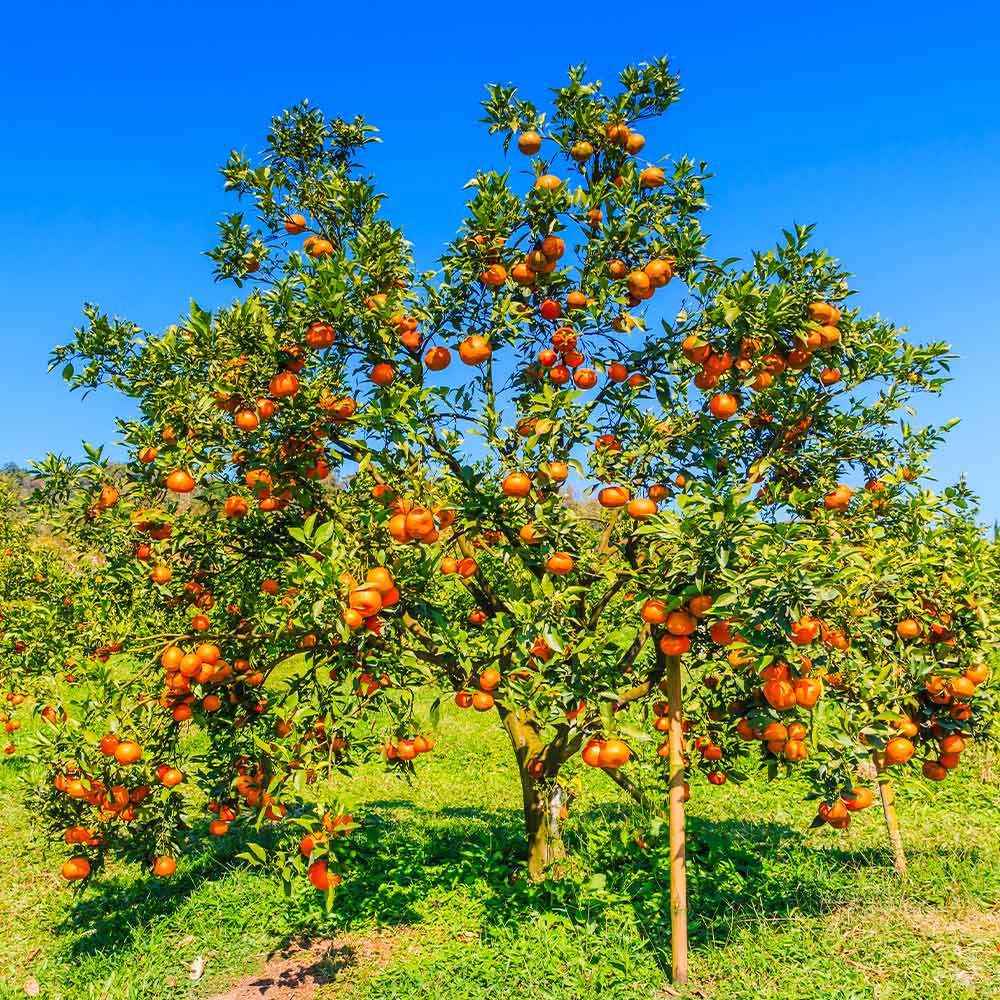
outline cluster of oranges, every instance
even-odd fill
[[[0,711],[0,720],[4,725],[4,731],[9,737],[22,727],[21,721],[13,718],[5,711]],[[23,704],[25,697],[23,693],[10,690],[5,693],[5,702],[14,709]],[[11,741],[4,746],[3,751],[8,757],[16,753],[17,745]]]
[[[160,661],[165,677],[165,690],[160,700],[162,706],[169,709],[175,721],[182,722],[191,718],[193,713],[192,706],[197,699],[191,685],[198,684],[201,688],[200,707],[207,713],[217,712],[221,707],[223,702],[217,693],[204,691],[210,686],[231,682],[237,675],[246,684],[253,687],[263,683],[263,674],[252,670],[249,661],[239,657],[231,663],[221,658],[221,650],[213,643],[203,643],[189,653],[176,644],[166,647],[161,654]]]
[[[97,500],[92,504],[88,511],[89,517],[95,517],[101,513],[115,507],[119,500],[119,492],[115,486],[108,484],[103,486],[99,492]]]
[[[421,754],[430,752],[436,744],[432,738],[424,735],[416,735],[418,736],[399,739],[394,743],[388,742],[384,748],[386,760],[392,760],[411,761]]]
[[[388,530],[391,537],[398,543],[420,542],[426,544],[431,544],[439,540],[441,531],[447,529],[455,521],[456,511],[450,508],[414,506],[410,501],[398,496],[392,488],[384,484],[378,483],[372,489],[372,495],[387,504],[392,513],[388,523]]]
[[[624,280],[628,294],[627,301],[630,306],[636,306],[641,302],[651,299],[655,291],[666,286],[675,274],[672,260],[661,258],[654,258],[642,267],[630,270],[624,261],[615,259],[608,263],[608,273],[613,279]]]
[[[518,285],[529,286],[534,284],[539,275],[550,275],[556,268],[566,249],[564,240],[556,235],[549,235],[537,243],[525,256],[523,260],[514,264],[510,271],[510,276]],[[505,266],[497,261],[489,262],[491,256],[495,256],[495,250],[487,254],[488,262],[479,279],[482,284],[490,288],[499,287],[507,281],[508,272]]]
[[[601,768],[616,769],[624,765],[631,758],[631,750],[622,740],[615,738],[605,739],[591,738],[583,747],[581,751],[581,758],[588,766]]]
[[[658,502],[667,498],[669,492],[663,484],[654,484],[648,488],[646,497],[633,497],[631,491],[628,487],[620,485],[611,485],[603,487],[598,494],[598,503],[606,509],[612,509],[625,508],[627,515],[636,520],[645,520],[658,512]]]
[[[352,577],[345,575],[342,580],[348,587],[348,606],[343,613],[343,620],[352,631],[359,628],[364,624],[370,631],[378,631],[375,618],[382,610],[387,609],[399,602],[400,595],[390,571],[381,565],[370,569],[363,584],[359,584]]]
[[[832,802],[821,802],[818,808],[818,818],[835,829],[844,830],[850,825],[852,813],[861,811],[871,806],[874,801],[874,795],[868,787],[852,787],[849,795],[845,795]]]
[[[129,782],[123,776],[126,772],[112,770],[111,760],[122,768],[131,768],[143,758],[143,749],[135,740],[121,739],[114,733],[108,733],[101,738],[99,745],[100,753],[109,760],[109,768],[103,779],[83,772],[75,761],[67,761],[53,779],[54,787],[72,799],[93,807],[96,823],[104,825],[116,821],[128,824],[137,819],[143,802],[151,793],[151,788],[144,776],[139,778],[139,783]],[[78,823],[66,828],[62,837],[68,845],[100,846],[104,838],[89,827]],[[73,881],[85,878],[91,871],[90,862],[84,857],[73,857],[63,864],[61,874],[66,880]],[[183,772],[164,762],[155,768],[156,781],[166,789],[174,788],[184,780]],[[176,862],[170,855],[164,855],[154,858],[152,869],[157,876],[168,877],[176,870]]]
[[[620,151],[628,155],[637,155],[645,146],[645,137],[621,121],[611,121],[605,127],[603,137],[595,134],[575,141],[569,149],[570,157],[582,167],[598,152],[613,153]],[[517,141],[518,151],[527,156],[534,156],[541,150],[543,141],[538,132],[529,128],[520,134]],[[664,171],[660,167],[648,166],[639,173],[640,187],[647,189],[660,188],[665,182]],[[542,174],[535,179],[535,189],[558,190],[563,182],[552,174]],[[599,209],[592,209],[587,215],[592,225],[598,225],[603,218]],[[619,173],[613,177],[613,183],[618,187],[625,181]]]
[[[455,695],[455,703],[459,708],[466,709],[471,707],[480,712],[487,712],[495,706],[495,697],[493,693],[501,682],[502,678],[500,672],[492,668],[487,668],[481,672],[477,679],[477,691],[459,690]]]
[[[807,307],[811,324],[794,336],[792,346],[787,350],[773,350],[759,357],[760,343],[753,338],[743,338],[736,359],[729,350],[718,351],[707,339],[695,334],[687,336],[682,344],[682,351],[688,361],[702,369],[694,378],[694,386],[704,392],[715,388],[723,376],[734,370],[740,378],[754,377],[750,387],[758,391],[767,389],[787,369],[802,371],[809,367],[815,350],[831,347],[840,341],[839,323],[840,313],[837,308],[824,302],[814,302]],[[728,419],[738,411],[740,402],[736,393],[723,392],[712,396],[709,402],[709,412],[718,419]],[[836,384],[842,377],[836,368],[826,368],[819,375],[820,382],[827,386]]]
[[[937,755],[927,758],[922,765],[923,776],[935,781],[943,780],[949,772],[959,766],[961,753],[966,749],[968,734],[961,731],[972,715],[971,699],[975,696],[978,688],[988,677],[988,669],[982,662],[969,665],[956,677],[946,678],[936,674],[928,676],[918,696],[923,711],[919,716],[907,715],[892,723],[898,735],[888,741],[884,751],[887,763],[903,763],[912,758],[916,751],[913,740],[918,738],[928,747],[937,746]],[[947,714],[948,727],[943,726],[937,715],[943,711]]]
[[[586,390],[596,387],[599,377],[595,368],[584,366],[586,358],[580,347],[579,335],[572,326],[564,324],[555,329],[551,338],[551,347],[542,348],[537,355],[536,364],[529,365],[526,371],[527,379],[537,381],[547,372],[549,380],[558,387],[567,386],[571,380],[576,388]],[[627,383],[630,388],[637,390],[644,388],[650,380],[636,371],[630,374],[626,366],[620,362],[613,362],[607,366],[606,373],[608,380],[613,383]],[[561,304],[553,299],[547,299],[541,303],[542,316],[561,317]],[[567,303],[578,301],[587,302],[586,296],[579,292],[571,292],[567,298]]]
[[[303,250],[313,258],[318,259],[332,255],[334,248],[330,241],[316,234],[309,234],[303,242]],[[307,219],[299,213],[292,213],[284,220],[284,228],[289,235],[300,235],[308,229]],[[250,270],[255,270],[256,266],[246,268]]]
[[[640,611],[640,616],[648,625],[663,626],[664,633],[659,640],[659,647],[666,656],[679,656],[689,651],[691,644],[691,637],[699,627],[699,620],[712,608],[713,600],[709,595],[696,595],[689,600],[686,605],[672,610],[668,608],[665,602],[654,598],[645,601]]]

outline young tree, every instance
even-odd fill
[[[158,336],[87,306],[87,324],[52,359],[76,389],[109,385],[136,400],[138,417],[119,426],[132,458],[123,476],[100,463],[81,471],[51,465],[47,495],[66,506],[77,532],[96,522],[107,535],[101,576],[120,593],[133,670],[100,679],[100,691],[51,739],[49,780],[41,792],[53,828],[84,842],[66,877],[85,875],[111,849],[151,860],[157,874],[170,874],[184,823],[184,786],[194,779],[208,791],[220,833],[247,807],[261,823],[292,814],[306,832],[293,868],[332,893],[343,832],[353,828],[322,790],[323,777],[379,755],[400,771],[433,746],[414,716],[414,691],[429,684],[453,692],[458,705],[493,714],[508,734],[521,779],[530,878],[560,869],[565,764],[578,754],[634,797],[650,800],[637,777],[652,768],[669,797],[674,978],[686,978],[684,686],[710,740],[694,744],[712,784],[727,779],[718,759],[748,752],[735,734],[782,726],[757,759],[794,766],[806,758],[824,675],[855,647],[825,633],[818,616],[864,587],[864,559],[846,525],[878,520],[873,499],[846,484],[877,479],[920,506],[916,483],[897,471],[919,467],[939,432],[900,433],[899,420],[916,391],[940,391],[949,359],[945,345],[913,346],[891,324],[848,307],[847,274],[797,226],[745,268],[710,258],[700,226],[707,167],[690,159],[647,161],[641,127],[679,99],[679,83],[663,60],[623,71],[613,94],[576,67],[545,113],[507,87],[490,88],[485,117],[519,168],[476,175],[466,220],[435,271],[416,275],[407,241],[380,214],[382,197],[356,161],[374,131],[362,121],[329,120],[304,103],[275,119],[260,159],[233,153],[222,175],[251,210],[226,217],[213,258],[219,276],[249,287],[245,297],[211,315],[199,308]],[[596,493],[596,503],[569,503],[566,483]],[[101,507],[94,492],[115,480],[116,504]],[[191,723],[208,735],[207,751],[182,737]]]

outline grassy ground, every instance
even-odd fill
[[[377,858],[343,885],[328,917],[307,886],[287,900],[278,881],[247,868],[233,856],[241,849],[235,838],[191,845],[172,880],[160,882],[131,867],[117,867],[81,895],[68,891],[19,802],[15,763],[0,765],[0,863],[5,874],[0,904],[0,998],[23,997],[35,978],[42,997],[69,1000],[156,1000],[212,996],[259,967],[265,955],[302,939],[335,938],[333,951],[317,950],[318,1000],[457,1000],[631,1000],[669,996],[665,850],[642,851],[620,824],[630,819],[614,788],[601,774],[581,774],[582,789],[566,831],[576,869],[567,881],[537,889],[519,879],[518,783],[500,734],[482,717],[452,710],[444,712],[436,751],[420,762],[419,780],[411,785],[374,771],[353,785],[358,814],[381,819]],[[977,1000],[1000,995],[1000,790],[989,759],[966,765],[968,780],[931,788],[916,779],[901,790],[900,813],[913,875],[904,887],[892,875],[877,810],[860,815],[848,833],[805,832],[812,810],[787,783],[769,786],[762,780],[716,789],[696,782],[690,808],[692,982],[687,995],[722,1000],[879,1000],[911,995],[926,1000]],[[188,972],[197,955],[205,959],[205,975],[193,983]]]

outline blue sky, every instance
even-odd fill
[[[791,223],[817,222],[817,238],[854,273],[860,304],[910,328],[914,339],[947,339],[961,357],[943,400],[922,404],[922,419],[962,418],[934,465],[941,481],[966,473],[990,520],[1000,516],[1000,447],[996,444],[997,343],[1000,333],[1000,69],[995,52],[1000,15],[992,3],[832,5],[716,3],[650,7],[581,3],[544,9],[513,5],[352,4],[234,3],[6,5],[0,55],[4,85],[4,121],[0,136],[0,350],[5,372],[0,462],[24,462],[52,450],[76,453],[79,440],[110,441],[121,402],[109,393],[81,400],[45,369],[50,345],[66,341],[86,299],[154,330],[176,319],[191,297],[210,307],[230,298],[231,288],[215,285],[202,251],[214,242],[214,220],[234,203],[223,194],[217,169],[232,148],[258,149],[271,114],[306,96],[329,114],[368,116],[385,140],[367,158],[389,200],[386,210],[417,246],[421,263],[429,263],[461,218],[464,182],[482,165],[499,164],[499,146],[478,122],[483,83],[511,81],[539,100],[570,63],[587,62],[595,76],[608,81],[627,63],[669,54],[686,87],[682,101],[649,134],[649,156],[687,153],[707,160],[715,173],[706,225],[719,257],[768,246]]]

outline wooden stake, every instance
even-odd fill
[[[667,696],[669,705],[670,785],[669,790],[669,843],[671,863],[671,911],[672,981],[677,984],[686,983],[688,978],[688,948],[685,815],[685,779],[682,744],[683,738],[682,729],[683,713],[680,657],[666,657]]]
[[[895,805],[895,794],[891,779],[885,772],[885,760],[882,754],[874,753],[873,757],[877,771],[877,778],[881,804],[893,858],[894,871],[901,878],[906,878],[908,873],[907,862],[900,831]]]

